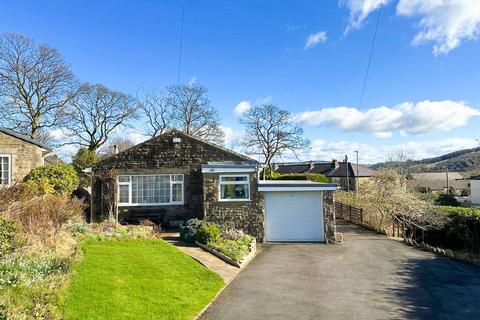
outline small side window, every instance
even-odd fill
[[[220,178],[220,184],[219,197],[220,201],[250,201],[250,184],[248,175],[221,175]]]

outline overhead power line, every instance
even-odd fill
[[[181,22],[180,41],[179,52],[178,65],[177,80],[177,84],[181,83],[180,82],[181,65],[182,59],[183,38],[184,21],[185,9],[186,0],[182,0],[182,9]]]
[[[361,93],[361,97],[359,103],[359,110],[362,106],[363,100],[369,73],[372,57],[376,39],[379,23],[383,5],[383,0],[380,4],[380,5],[377,17],[374,33],[371,46],[370,51],[367,67],[365,75],[362,89]]]

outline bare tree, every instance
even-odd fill
[[[405,149],[400,147],[393,150],[386,155],[385,162],[386,166],[385,167],[393,170],[404,177],[410,178],[414,170],[414,166],[413,168],[412,161],[414,160],[415,156],[414,152]]]
[[[173,126],[191,135],[207,141],[219,144],[223,144],[224,140],[224,133],[221,129],[220,124],[220,118],[217,110],[212,106],[208,97],[208,91],[206,87],[196,84],[183,85],[183,84],[166,87],[166,106],[171,109],[172,114]]]
[[[152,89],[152,90],[145,92],[138,98],[140,109],[146,117],[147,122],[149,126],[147,133],[152,137],[158,136],[163,133],[167,130],[172,127],[172,114],[171,109],[163,92],[157,89]]]
[[[118,136],[108,140],[98,151],[98,155],[102,158],[108,157],[114,155],[118,150],[118,152],[122,152],[136,145],[133,141],[127,138],[119,136]]]
[[[287,151],[292,151],[295,155],[297,151],[307,147],[310,143],[303,135],[303,129],[291,122],[291,116],[289,112],[281,109],[276,106],[268,103],[267,105],[255,106],[246,112],[240,121],[245,127],[245,133],[244,140],[247,148],[255,148],[259,150],[263,156],[264,164],[270,167],[271,162],[274,158],[282,155]]]
[[[94,85],[86,83],[82,85],[78,90],[77,95],[72,99],[67,108],[66,113],[68,120],[65,126],[69,132],[69,135],[76,138],[75,143],[87,147],[90,151],[95,151],[100,147],[105,144],[112,133],[121,125],[125,124],[130,120],[136,118],[137,108],[137,104],[133,98],[120,92],[111,90],[99,84]]]
[[[56,49],[44,44],[38,46],[30,39],[18,33],[5,33],[0,36],[0,123],[29,135],[33,138],[42,138],[47,130],[58,125],[63,115],[64,106],[72,97],[72,91],[74,84],[74,76],[70,68]]]

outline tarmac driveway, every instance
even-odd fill
[[[261,246],[261,251],[257,256],[221,294],[214,304],[209,308],[200,319],[480,319],[480,268],[412,248],[402,243],[352,225],[338,225],[339,231],[344,233],[344,243],[336,245],[314,244],[266,244]]]

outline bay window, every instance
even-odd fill
[[[181,174],[163,174],[153,175],[122,175],[118,176],[118,205],[131,206],[167,205],[184,204],[184,176]]]
[[[11,184],[11,179],[12,175],[11,168],[11,156],[9,155],[4,155],[0,154],[0,187],[10,186]]]
[[[219,192],[219,197],[220,201],[250,201],[250,186],[249,175],[220,175]]]

